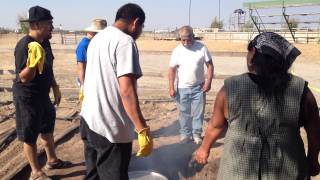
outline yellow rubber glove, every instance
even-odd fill
[[[139,132],[135,131],[138,133],[138,143],[140,148],[136,155],[137,156],[142,156],[140,157],[147,156],[153,151],[153,140],[151,136],[150,135],[150,127],[148,127],[143,129]]]
[[[79,100],[81,104],[82,102],[84,97],[83,92],[83,87],[82,85],[79,91]]]
[[[39,74],[42,74],[43,70],[43,67],[45,59],[45,52],[41,45],[37,42],[33,41],[35,42],[30,42],[28,45],[28,52],[27,67],[33,68],[33,67],[37,66]]]

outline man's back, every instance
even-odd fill
[[[97,133],[105,137],[112,142],[131,142],[134,137],[133,125],[126,113],[123,106],[119,92],[118,77],[131,73],[139,77],[141,76],[141,70],[139,64],[138,52],[133,39],[129,36],[113,26],[109,26],[93,38],[89,44],[87,56],[88,60],[86,70],[86,79],[84,85],[84,98],[81,115],[83,116],[90,128]]]

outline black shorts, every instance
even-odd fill
[[[39,133],[44,134],[53,133],[55,124],[56,112],[54,107],[49,97],[33,98],[27,97],[17,96],[13,98],[16,109],[16,128],[17,136],[19,140],[27,143],[36,143]]]

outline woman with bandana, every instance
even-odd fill
[[[231,179],[243,179],[247,180],[266,179],[307,179],[318,174],[320,170],[318,159],[320,144],[320,125],[319,112],[317,107],[317,103],[305,80],[299,77],[292,75],[288,71],[297,56],[301,54],[299,50],[278,34],[270,32],[265,32],[255,37],[248,45],[247,64],[249,72],[226,79],[217,96],[213,111],[213,115],[208,125],[202,145],[198,148],[194,154],[194,159],[201,164],[207,164],[211,145],[216,141],[223,132],[227,129],[224,144],[223,154],[221,158],[218,179],[230,180]],[[307,156],[300,133],[300,126],[306,130],[308,143]]]

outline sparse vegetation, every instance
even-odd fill
[[[11,32],[13,31],[7,28],[1,27],[0,28],[0,34],[6,34]]]
[[[217,17],[215,17],[210,26],[210,28],[215,28],[222,29],[223,27],[223,21],[220,20],[220,22]]]
[[[253,27],[254,29],[254,25],[251,21],[247,21],[246,23],[241,26],[241,31],[245,32],[250,31],[252,31]]]
[[[294,18],[290,18],[289,20],[289,24],[285,24],[284,23],[283,28],[289,30],[289,26],[292,30],[293,28],[293,31],[296,31],[297,27],[298,29],[299,24],[298,20]]]
[[[29,23],[27,22],[21,22],[21,20],[27,19],[27,16],[25,15],[18,15],[18,23],[17,21],[19,28],[20,26],[19,32],[22,33],[26,34],[29,33]]]

